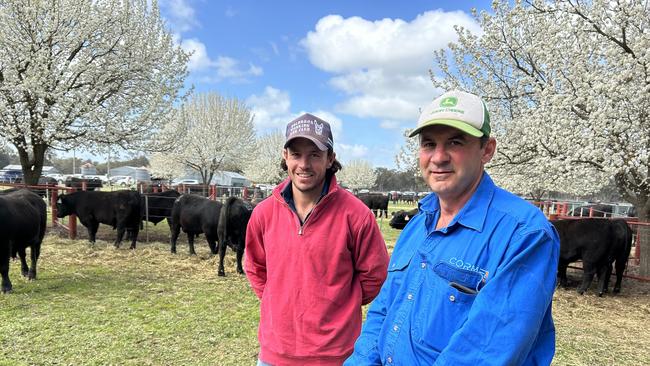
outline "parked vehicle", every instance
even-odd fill
[[[23,175],[22,171],[18,170],[0,170],[0,182],[5,183],[15,183],[19,178],[22,179]]]
[[[116,175],[118,176],[112,176],[108,179],[112,185],[115,185],[123,187],[131,186],[134,182],[134,179],[130,176]]]
[[[196,185],[200,184],[198,180],[194,179],[179,179],[181,180],[176,180],[172,182],[172,187],[176,187],[180,185]]]
[[[67,177],[65,175],[57,173],[49,173],[51,174],[46,174],[43,176],[52,178],[56,180],[58,184],[63,184],[65,181]]]

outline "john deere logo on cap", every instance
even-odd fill
[[[457,98],[455,97],[446,97],[440,102],[440,106],[443,107],[453,107],[457,105]]]

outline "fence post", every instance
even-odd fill
[[[58,190],[54,189],[52,190],[51,199],[51,211],[52,219],[51,217],[52,225],[52,226],[56,226],[57,220],[58,222],[57,213],[57,208],[56,204],[58,200]]]
[[[636,255],[638,256],[639,260],[639,275],[646,277],[650,277],[650,259],[647,253],[642,255],[642,251],[646,251],[650,246],[650,225],[645,224],[639,225],[639,237],[637,241]]]
[[[76,239],[77,233],[77,218],[75,214],[70,214],[69,217],[68,228],[69,226],[69,238],[72,239]],[[85,189],[85,184],[82,183],[82,189],[86,190]],[[72,192],[76,192],[76,188],[72,188]]]

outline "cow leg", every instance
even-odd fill
[[[21,273],[23,277],[27,277],[29,272],[29,268],[26,261],[26,250],[24,247],[20,249],[19,248],[18,252],[21,263]]]
[[[566,273],[568,265],[568,262],[560,259],[559,261],[558,270],[559,284],[562,288],[566,289],[567,287],[567,275]]]
[[[218,276],[225,276],[224,261],[225,254],[227,245],[226,246],[226,241],[225,239],[221,239],[218,245],[219,259],[218,272]]]
[[[244,273],[242,265],[242,260],[244,252],[244,245],[240,245],[238,249],[236,250],[237,266],[237,273],[241,274],[245,274]]]
[[[35,244],[31,245],[30,253],[31,261],[31,267],[28,274],[28,279],[33,280],[35,280],[37,276],[37,263],[40,253],[40,242],[39,244]]]
[[[170,238],[171,246],[171,253],[175,254],[176,252],[176,246],[178,237],[180,233],[180,225],[172,225],[171,228],[171,240]]]
[[[136,249],[136,244],[139,232],[139,227],[136,227],[130,230],[130,231],[132,235],[130,249]]]
[[[123,237],[125,232],[125,228],[123,224],[118,224],[117,227],[117,235],[116,239],[114,243],[115,248],[119,248],[123,239]]]
[[[598,273],[598,280],[599,290],[598,295],[602,298],[603,294],[608,292],[608,288],[609,278],[611,276],[612,268],[610,264],[608,264],[601,266],[598,270],[597,275]]]
[[[584,293],[589,287],[592,281],[596,271],[593,264],[589,263],[587,263],[583,261],[583,279],[581,284],[577,290],[580,295],[584,294]]]
[[[98,230],[99,224],[99,222],[92,220],[88,222],[87,229],[89,237],[89,242],[93,245],[96,241],[96,234]]]
[[[190,233],[187,233],[189,248],[189,254],[192,255],[196,255],[195,249],[194,246],[194,234]]]
[[[626,260],[617,259],[616,262],[615,266],[616,270],[616,280],[615,285],[613,291],[613,293],[620,293],[621,285],[624,271],[626,266],[627,261],[627,257]]]
[[[1,249],[0,257],[0,275],[2,276],[1,289],[2,293],[7,293],[12,291],[12,286],[11,282],[9,278],[9,268],[10,250],[10,246],[8,242],[3,242],[5,243],[0,243],[0,251]]]

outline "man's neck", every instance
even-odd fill
[[[303,222],[307,216],[318,202],[321,196],[323,188],[325,184],[325,179],[317,187],[317,189],[310,190],[309,192],[304,192],[299,190],[294,186],[292,184],[292,194],[295,208],[298,215]]]

